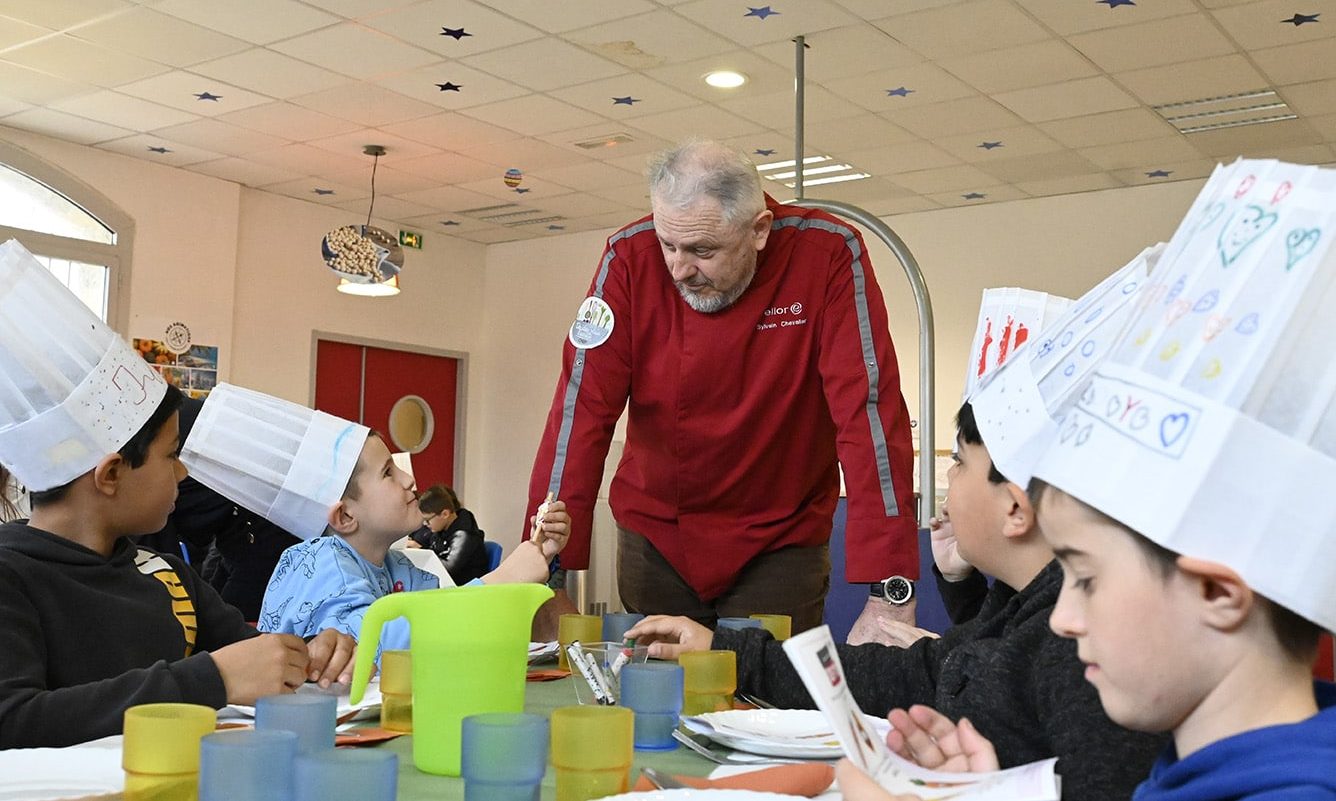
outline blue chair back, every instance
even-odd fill
[[[497,569],[502,559],[502,547],[499,543],[492,541],[485,541],[484,545],[489,558],[489,572]]]

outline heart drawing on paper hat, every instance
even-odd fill
[[[1278,220],[1278,214],[1269,212],[1256,205],[1248,205],[1241,216],[1234,219],[1223,228],[1218,240],[1218,246],[1224,267],[1230,267],[1249,246],[1269,230]]]
[[[1313,251],[1321,236],[1320,228],[1299,228],[1290,231],[1286,237],[1287,260],[1286,271],[1291,270],[1295,264]]]

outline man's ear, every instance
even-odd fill
[[[108,497],[114,497],[131,467],[120,453],[112,453],[102,458],[95,466],[92,471],[93,487],[99,493]]]
[[[769,236],[774,215],[769,209],[765,209],[754,218],[751,228],[752,239],[755,250],[759,252],[764,249]]]
[[[1232,631],[1243,625],[1256,605],[1257,596],[1241,577],[1233,570],[1222,564],[1186,556],[1177,556],[1176,565],[1184,580],[1188,581],[1199,606],[1202,621],[1213,628],[1222,631]]]
[[[329,527],[341,535],[348,535],[356,531],[358,524],[356,518],[352,516],[345,500],[341,499],[330,507],[327,519]]]
[[[1010,507],[1006,513],[1002,532],[1004,537],[1011,538],[1022,537],[1029,534],[1035,529],[1036,517],[1034,508],[1030,501],[1026,492],[1018,485],[1009,481],[1002,484],[1004,504],[1010,500]]]

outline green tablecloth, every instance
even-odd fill
[[[378,747],[391,749],[399,755],[400,763],[398,798],[403,801],[464,799],[464,781],[460,778],[438,776],[418,771],[413,765],[411,736],[403,736]],[[672,751],[656,752],[635,751],[631,782],[637,780],[641,766],[648,766],[675,774],[706,776],[716,765],[682,746]],[[574,681],[569,678],[544,682],[531,682],[526,685],[526,711],[548,717],[555,708],[576,704]],[[555,775],[550,764],[543,782],[542,797],[545,801],[555,798]]]

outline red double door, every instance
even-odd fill
[[[438,482],[454,486],[455,446],[459,360],[455,358],[327,340],[317,340],[314,407],[318,409],[366,425],[381,434],[392,452],[420,447],[411,457],[418,488],[424,488]],[[391,430],[390,417],[397,404],[401,407],[397,415],[408,413],[409,425],[397,425]],[[405,430],[418,442],[396,443],[393,437]],[[420,411],[424,413],[427,431],[419,431],[415,419]],[[416,433],[428,433],[421,437],[411,435]]]

